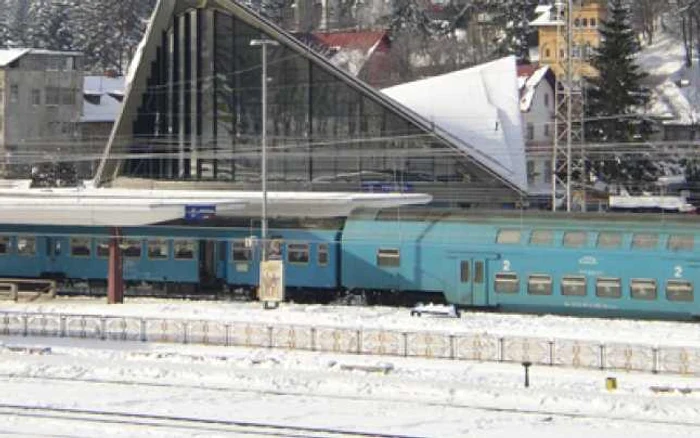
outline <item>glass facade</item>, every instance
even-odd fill
[[[462,202],[505,200],[517,196],[508,185],[474,162],[457,148],[403,114],[372,92],[300,49],[278,38],[280,43],[267,49],[268,178],[270,190],[297,190],[410,191],[431,193],[437,201]],[[146,86],[140,97],[138,110],[130,116],[133,138],[127,146],[129,157],[120,168],[119,177],[171,181],[197,181],[222,184],[222,188],[258,190],[261,178],[261,147],[262,93],[261,81],[262,47],[250,45],[253,39],[277,39],[253,26],[249,18],[245,20],[219,9],[204,8],[187,10],[178,14],[158,37],[156,55],[152,57]]]

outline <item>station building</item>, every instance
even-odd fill
[[[267,69],[268,189],[280,191],[366,192],[370,191],[430,193],[435,204],[464,207],[513,205],[525,197],[526,183],[523,142],[480,142],[478,135],[461,135],[466,131],[489,133],[521,129],[514,61],[513,66],[514,115],[493,106],[489,110],[497,119],[482,123],[473,107],[459,129],[451,129],[458,120],[459,108],[443,108],[443,117],[434,118],[426,112],[410,108],[411,99],[399,100],[370,86],[337,67],[284,30],[247,7],[233,0],[161,0],[157,5],[145,37],[132,64],[122,111],[112,132],[94,182],[96,186],[127,189],[261,190],[262,81],[261,69],[264,61]],[[452,81],[449,86],[460,101],[454,104],[470,107],[470,86],[481,87],[473,95],[491,103],[496,94],[510,93],[510,84],[491,81],[496,89]],[[263,60],[261,47],[250,43],[261,38],[274,41]],[[424,102],[436,97],[423,85]]]

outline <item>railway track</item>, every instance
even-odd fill
[[[297,426],[271,423],[253,422],[166,415],[142,414],[114,411],[80,409],[20,404],[0,404],[0,416],[7,415],[42,420],[104,424],[122,426],[133,426],[147,428],[159,428],[174,431],[188,432],[204,434],[217,433],[273,437],[298,438],[345,438],[360,437],[393,438],[420,438],[415,436],[390,434],[364,431],[343,430],[334,428]]]

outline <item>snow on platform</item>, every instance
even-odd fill
[[[434,124],[435,129],[445,134],[472,157],[521,189],[526,190],[527,182],[521,112],[515,58],[509,57],[467,69],[383,89],[382,92],[424,119]]]

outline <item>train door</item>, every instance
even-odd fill
[[[200,285],[207,286],[216,282],[217,267],[216,246],[216,241],[202,240],[199,243],[199,263]]]
[[[69,248],[64,248],[65,238],[50,236],[45,238],[44,242],[45,246],[44,250],[45,252],[45,261],[42,272],[44,275],[53,276],[60,275],[64,270],[63,264],[64,254],[65,251],[69,251]]]
[[[471,258],[469,259],[463,259],[459,261],[458,272],[459,276],[458,289],[458,296],[459,304],[474,306],[485,306],[488,304],[486,282],[487,275],[486,271],[487,267],[486,260],[482,258]]]

